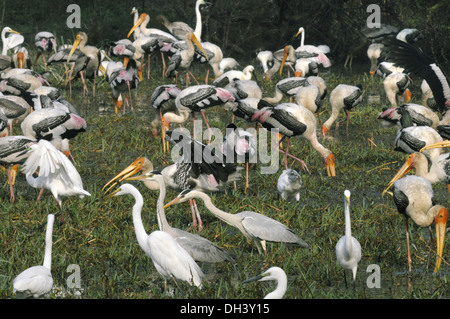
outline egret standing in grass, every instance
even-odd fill
[[[287,278],[286,274],[282,268],[278,267],[272,267],[267,270],[259,275],[248,279],[243,282],[244,283],[255,281],[263,281],[274,280],[277,282],[277,286],[275,290],[265,296],[264,299],[282,299],[287,289]]]
[[[53,280],[51,272],[52,242],[52,236],[54,220],[54,214],[49,214],[47,218],[47,224],[45,242],[45,248],[44,261],[42,266],[34,266],[27,269],[14,278],[13,283],[13,291],[17,297],[31,298],[29,297],[38,298],[47,294],[51,291],[53,284]]]
[[[349,190],[345,190],[344,194],[345,198],[344,204],[345,224],[345,235],[341,237],[336,246],[336,256],[339,263],[344,269],[344,275],[346,286],[347,284],[345,270],[348,269],[352,271],[353,277],[353,283],[355,283],[356,276],[358,264],[361,259],[361,246],[359,242],[356,238],[352,236],[351,231],[350,208],[349,210],[350,202],[350,195],[351,195]]]
[[[167,279],[172,278],[176,278],[182,280],[201,288],[201,282],[204,275],[200,268],[186,250],[181,247],[169,233],[162,231],[155,231],[149,234],[145,230],[142,220],[141,215],[143,204],[143,200],[138,190],[130,184],[123,184],[114,192],[107,197],[129,194],[135,198],[135,203],[132,210],[133,216],[133,222],[137,240],[144,253],[151,258],[156,269],[164,278],[165,290],[167,286]]]

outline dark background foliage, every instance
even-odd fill
[[[381,7],[381,22],[394,25],[399,28],[416,28],[422,31],[425,37],[421,45],[425,52],[435,58],[447,71],[450,64],[450,50],[448,14],[450,10],[450,1],[424,0],[386,0],[382,1],[366,0],[294,0],[210,0],[210,5],[202,9],[203,27],[202,41],[208,41],[218,44],[224,52],[224,56],[232,56],[240,61],[251,60],[259,50],[277,50],[290,41],[301,25],[306,29],[305,44],[327,44],[331,49],[331,57],[339,63],[343,62],[349,50],[360,43],[360,29],[365,26],[368,17],[367,6],[373,2]],[[65,11],[70,3],[77,3],[81,9],[81,30],[88,33],[90,44],[100,46],[111,40],[117,40],[125,37],[132,25],[133,18],[130,14],[132,7],[137,7],[140,13],[145,12],[151,16],[149,26],[164,29],[156,20],[157,15],[164,14],[172,21],[183,21],[195,27],[194,0],[123,0],[119,1],[97,0],[77,1],[73,0],[19,1],[4,0],[0,2],[1,18],[1,27],[8,26],[24,34],[27,43],[32,46],[34,35],[40,31],[51,31],[57,36],[59,43],[72,41],[78,29],[69,29],[66,25],[66,20],[70,14]],[[366,62],[366,45],[355,54],[355,63],[359,60]]]

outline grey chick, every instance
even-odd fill
[[[278,191],[283,199],[289,202],[294,203],[299,201],[300,197],[300,191],[302,183],[302,180],[300,175],[297,171],[292,169],[283,170],[283,171],[278,180],[277,185]]]

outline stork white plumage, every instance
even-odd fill
[[[34,62],[33,65],[37,65],[36,64],[40,56],[42,56],[44,63],[45,70],[47,70],[47,63],[46,58],[44,53],[47,52],[52,52],[52,51],[56,53],[56,49],[57,47],[55,37],[53,33],[46,31],[41,31],[36,34],[34,39],[37,50],[36,57]]]
[[[269,103],[279,103],[284,96],[291,97],[295,96],[299,88],[307,85],[306,78],[302,77],[289,77],[279,81],[275,86],[275,93],[273,97],[266,97],[262,98]]]
[[[394,182],[393,195],[394,202],[399,213],[404,217],[406,232],[409,271],[412,272],[412,265],[410,249],[410,243],[408,227],[408,218],[411,218],[419,227],[429,227],[434,221],[436,230],[437,258],[434,272],[438,272],[442,261],[443,251],[445,241],[446,225],[448,218],[448,211],[444,206],[434,204],[434,194],[430,182],[425,178],[413,175],[408,175]]]
[[[384,47],[384,44],[380,43],[373,43],[371,44],[370,44],[367,50],[367,55],[369,59],[371,64],[369,73],[373,76],[376,72],[376,71],[378,64],[378,59],[381,55],[382,48]]]
[[[251,80],[253,71],[254,71],[254,67],[251,65],[247,65],[242,71],[238,70],[230,70],[224,73],[213,81],[212,85],[222,87],[229,87],[230,85],[235,79],[240,80]]]
[[[56,200],[62,219],[62,196],[78,196],[82,198],[85,196],[90,196],[90,193],[83,189],[83,183],[80,175],[72,163],[64,154],[59,151],[49,142],[41,139],[38,143],[31,145],[30,155],[23,165],[22,170],[25,173],[27,182],[33,187],[41,189],[44,188],[49,190]],[[37,170],[39,173],[38,177],[32,176]]]
[[[41,266],[34,266],[27,269],[14,278],[13,283],[13,292],[20,298],[39,298],[51,292],[53,285],[53,280],[51,270],[52,247],[53,243],[52,237],[54,221],[55,217],[54,214],[48,214],[45,239],[45,249],[43,265]]]
[[[338,117],[341,109],[344,109],[347,119],[346,127],[348,134],[349,116],[349,111],[361,103],[363,99],[362,86],[359,84],[356,86],[344,84],[340,84],[335,87],[331,93],[329,98],[331,106],[331,114],[327,121],[324,122],[322,126],[322,135],[325,136],[329,132],[331,127]]]
[[[165,290],[167,287],[167,280],[171,278],[175,278],[186,282],[191,285],[201,288],[202,284],[201,282],[204,275],[200,268],[186,250],[181,247],[169,233],[162,231],[157,231],[147,234],[142,221],[141,213],[144,202],[142,196],[136,188],[130,184],[123,184],[114,192],[107,197],[124,195],[128,194],[134,196],[135,202],[132,211],[134,226],[137,240],[141,248],[147,256],[151,258],[156,269],[164,278]]]
[[[258,275],[248,279],[243,282],[244,283],[255,281],[262,281],[275,280],[277,283],[276,289],[265,296],[264,299],[282,299],[286,293],[287,287],[287,282],[288,282],[286,274],[282,268],[278,267],[272,267]]]
[[[378,119],[382,120],[382,126],[387,127],[397,125],[401,128],[402,127],[401,123],[402,115],[406,112],[411,119],[413,125],[422,126],[429,126],[436,129],[440,121],[438,115],[433,111],[429,108],[419,104],[410,103],[406,104],[403,104],[397,107],[392,107],[385,109],[380,113]]]
[[[358,265],[361,259],[361,246],[359,242],[356,238],[352,236],[351,226],[350,211],[350,196],[351,194],[349,190],[345,190],[344,193],[345,200],[344,201],[345,227],[345,235],[340,238],[336,245],[336,256],[337,260],[344,270],[344,277],[346,268],[347,269],[352,271],[352,278],[355,283]],[[346,279],[345,281],[346,285],[347,285]]]
[[[267,254],[266,247],[266,242],[277,242],[296,245],[302,247],[308,247],[307,243],[297,236],[293,231],[283,224],[267,216],[251,211],[245,211],[234,214],[227,213],[214,206],[210,197],[202,191],[189,189],[183,191],[174,199],[165,205],[164,208],[196,198],[202,200],[209,211],[218,218],[232,226],[237,228],[246,237],[252,240],[257,247],[259,253]]]
[[[397,97],[399,105],[401,102],[401,98],[403,95],[405,104],[411,102],[411,93],[408,88],[412,83],[412,81],[408,74],[402,73],[391,73],[384,79],[383,84],[386,93],[386,97],[392,106],[397,106]]]

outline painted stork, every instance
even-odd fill
[[[335,168],[335,158],[332,152],[326,148],[318,141],[316,133],[316,127],[317,123],[314,114],[303,106],[292,103],[283,103],[273,107],[265,107],[258,111],[252,117],[257,120],[265,127],[269,129],[278,129],[279,133],[288,138],[284,159],[286,170],[287,168],[287,160],[290,138],[294,136],[299,136],[308,140],[311,144],[311,145],[324,159],[328,176],[336,177]],[[305,163],[298,159],[301,163],[304,170],[308,171]]]
[[[266,97],[262,98],[269,103],[277,103],[281,101],[284,96],[290,97],[294,97],[300,87],[307,85],[306,78],[300,77],[289,77],[279,81],[275,86],[275,95],[272,97]]]
[[[371,64],[369,73],[373,76],[376,72],[378,65],[378,60],[381,55],[382,48],[384,47],[384,44],[380,43],[374,43],[370,44],[367,50],[367,55],[369,59]]]
[[[83,83],[83,96],[87,95],[88,91],[85,80],[89,78],[93,78],[93,95],[95,98],[95,81],[98,69],[100,65],[102,60],[100,50],[93,46],[86,45],[88,40],[88,35],[84,32],[78,32],[66,62],[69,63],[71,57],[77,48],[85,55],[78,58],[75,63],[72,67],[68,81],[70,81],[74,78],[79,74],[81,78]],[[73,78],[71,74],[76,74]]]
[[[213,81],[212,85],[220,87],[225,87],[230,86],[230,85],[235,79],[240,80],[251,80],[254,69],[255,68],[251,65],[247,65],[242,71],[238,70],[230,70],[224,73]]]
[[[363,99],[362,89],[362,85],[358,84],[357,86],[348,85],[344,84],[340,84],[335,87],[331,93],[329,98],[331,106],[331,114],[327,121],[324,122],[322,126],[322,135],[325,136],[329,132],[331,127],[338,117],[341,109],[344,109],[347,119],[347,125],[346,123],[347,132],[348,134],[349,115],[349,111],[361,103]]]
[[[413,125],[420,126],[429,126],[436,129],[439,124],[440,120],[437,114],[435,113],[429,108],[419,104],[410,103],[406,104],[403,104],[399,106],[385,109],[380,113],[378,119],[382,120],[382,126],[387,127],[394,125],[402,126],[400,122],[402,116],[405,112],[408,113],[411,118]]]
[[[33,65],[37,65],[36,64],[40,56],[42,56],[44,63],[45,70],[47,70],[47,62],[44,53],[47,52],[55,52],[56,54],[56,49],[57,47],[55,37],[53,33],[46,31],[41,31],[36,34],[34,39],[37,50],[36,57],[34,62]]]
[[[410,244],[408,226],[408,218],[411,218],[419,227],[429,227],[434,221],[436,230],[437,256],[436,264],[434,272],[438,272],[441,264],[445,239],[446,227],[448,216],[448,210],[444,207],[440,205],[435,205],[433,201],[434,194],[430,182],[425,178],[413,175],[408,175],[394,182],[393,187],[393,199],[399,213],[404,217],[406,232],[409,271],[412,272],[412,264],[410,250]]]
[[[401,102],[401,97],[404,96],[405,103],[409,103],[411,99],[411,93],[408,88],[412,83],[412,81],[408,74],[402,73],[391,73],[384,79],[383,84],[386,95],[386,97],[392,106],[397,106],[397,97],[399,105]]]

